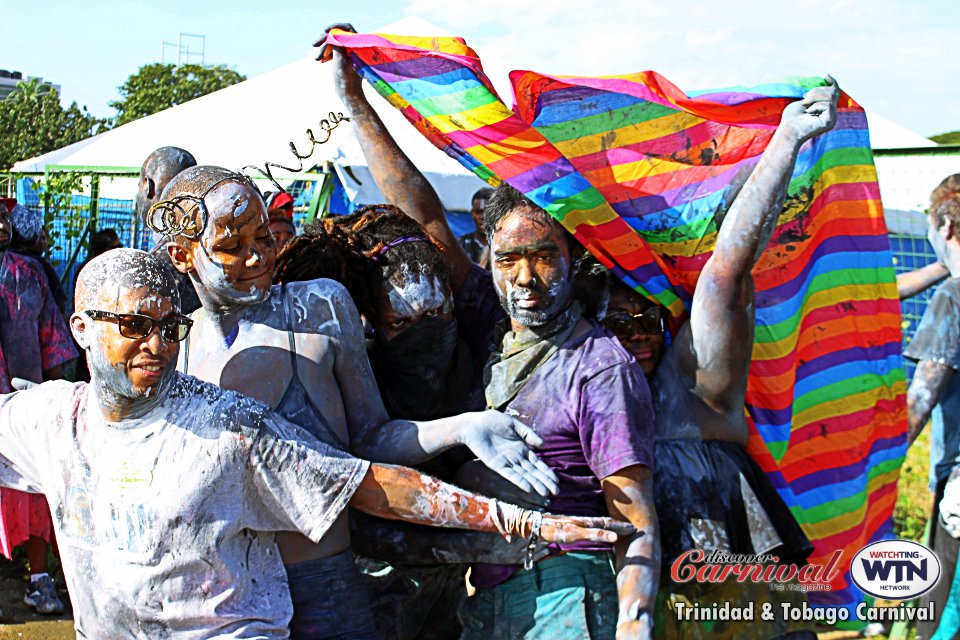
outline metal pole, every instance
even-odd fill
[[[98,205],[100,176],[94,174],[91,178],[90,214],[90,226],[91,232],[95,232],[97,228]]]

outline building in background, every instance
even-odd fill
[[[32,79],[29,76],[25,78],[21,71],[8,71],[4,69],[0,69],[0,100],[5,100],[16,88],[21,81]],[[56,92],[59,96],[61,85],[55,85],[49,82],[44,82],[41,78],[37,78],[41,83],[43,90]]]

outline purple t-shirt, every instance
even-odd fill
[[[654,419],[650,392],[641,368],[616,339],[593,321],[590,330],[569,340],[547,361],[542,365],[506,408],[506,412],[533,428],[545,441],[536,453],[559,477],[559,491],[550,504],[549,512],[565,515],[609,516],[601,484],[602,479],[632,465],[654,466]],[[476,565],[470,580],[478,587],[494,586],[508,577],[516,568],[497,565]],[[610,544],[578,542],[553,546],[555,551],[608,551]]]
[[[6,368],[0,374],[9,378],[18,377],[36,382],[42,382],[42,372],[73,359],[78,356],[66,323],[57,306],[41,265],[33,259],[7,250],[4,254],[0,266],[0,346],[4,352]]]

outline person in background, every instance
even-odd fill
[[[93,259],[112,249],[120,248],[123,246],[115,229],[111,228],[105,228],[97,231],[91,234],[86,258],[77,270],[77,274]]]
[[[960,173],[945,178],[932,193],[928,219],[928,238],[937,258],[936,266],[946,270],[949,275],[933,294],[912,340],[904,351],[904,356],[918,362],[907,395],[909,428],[908,444],[912,444],[928,422],[932,424],[930,440],[930,468],[934,494],[929,545],[940,558],[942,576],[935,587],[922,596],[920,607],[934,603],[939,613],[960,606],[960,593],[953,587],[960,542],[960,528],[951,524],[960,512],[960,377],[954,374],[960,367]],[[956,637],[960,627],[953,616],[950,629],[942,628],[946,622],[929,621],[917,623],[917,639]]]
[[[191,153],[179,147],[167,146],[156,149],[148,156],[141,167],[135,204],[137,215],[149,226],[147,218],[152,207],[159,199],[166,185],[178,174],[186,169],[197,165],[197,161]],[[171,266],[171,272],[178,281],[182,309],[184,313],[190,313],[200,307],[200,301],[188,278]],[[166,239],[154,234],[155,250],[162,256],[166,255],[165,246]]]
[[[475,230],[463,235],[458,238],[459,243],[471,261],[486,269],[490,268],[489,250],[483,226],[484,211],[488,200],[492,197],[494,190],[488,187],[479,189],[471,198],[471,215],[475,224]]]
[[[293,239],[296,235],[296,229],[292,220],[285,217],[270,217],[269,228],[271,233],[275,239],[278,251],[282,251]]]
[[[13,236],[9,249],[33,258],[40,264],[44,271],[53,296],[61,313],[66,311],[67,297],[57,272],[45,257],[45,253],[47,249],[47,236],[41,213],[33,211],[22,205],[16,205],[10,212],[10,218],[13,229]]]
[[[67,326],[57,306],[42,268],[36,261],[9,250],[13,229],[6,206],[0,203],[0,350],[3,354],[4,367],[0,372],[0,387],[10,389],[14,377],[33,383],[62,378],[64,365],[78,356],[71,339]],[[31,576],[24,602],[42,614],[60,614],[65,609],[52,578],[47,572],[48,552],[53,533],[50,509],[43,496],[0,487],[0,553],[11,559],[14,547],[25,545]],[[31,440],[24,443],[26,447],[39,447],[41,443]]]
[[[294,202],[292,196],[283,190],[265,194],[265,201],[267,208],[268,216],[271,221],[278,218],[286,219],[292,222],[294,211]]]

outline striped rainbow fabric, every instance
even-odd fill
[[[499,99],[474,52],[460,38],[426,38],[334,31],[329,41],[348,50],[358,71],[433,143],[492,185],[505,180],[555,217],[625,282],[664,306],[678,319],[684,316],[702,266],[710,256],[721,217],[768,144],[784,107],[824,80],[798,77],[779,83],[686,94],[654,71],[606,78],[559,77],[518,70],[510,76],[518,104],[511,110]],[[837,126],[801,148],[778,229],[755,269],[757,327],[748,394],[751,436],[748,448],[772,480],[816,547],[810,562],[826,562],[835,549],[845,549],[845,565],[865,543],[890,536],[897,481],[905,450],[905,380],[901,354],[900,308],[864,111],[851,99],[842,94]],[[827,592],[811,592],[814,604],[853,608],[864,595],[842,574]]]

